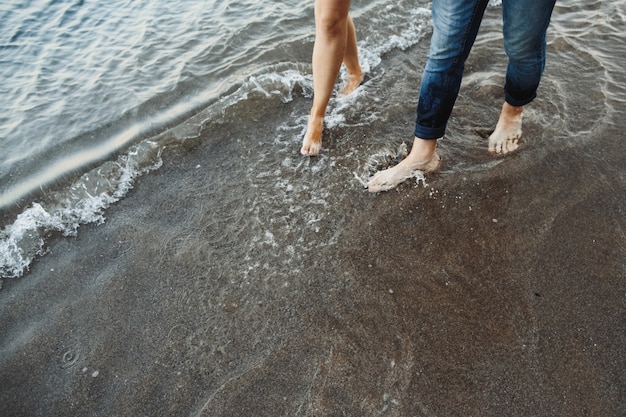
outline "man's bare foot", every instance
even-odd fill
[[[323,122],[323,118],[319,118],[310,116],[306,133],[303,140],[303,144],[301,150],[301,154],[305,156],[313,156],[318,155],[321,149],[322,144]]]
[[[436,154],[436,140],[423,140],[415,137],[414,145],[407,157],[396,166],[378,172],[369,179],[368,186],[368,192],[376,192],[387,191],[394,188],[407,179],[414,177],[417,171],[430,172],[436,171],[439,167],[442,159]]]
[[[360,86],[363,81],[364,77],[361,71],[357,73],[351,74],[348,75],[348,78],[342,89],[338,94],[338,97],[344,97],[350,94],[356,90]]]
[[[516,107],[504,102],[499,119],[494,132],[490,135],[488,148],[489,152],[501,153],[505,154],[516,150],[519,146],[519,140],[522,135],[522,126],[523,106]]]

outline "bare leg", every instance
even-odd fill
[[[346,60],[346,67],[350,76],[344,92],[351,92],[357,87],[360,81],[353,88],[354,80],[350,82],[350,78],[362,78],[361,71],[358,60],[354,26],[348,14],[349,10],[350,0],[316,0],[315,5],[316,35],[312,58],[313,70],[314,97],[307,129],[301,150],[302,155],[317,155],[321,148],[323,125],[326,108],[331,96],[341,65],[342,61]]]
[[[440,159],[436,152],[437,140],[426,140],[415,137],[413,146],[408,156],[396,166],[378,172],[369,179],[368,186],[368,191],[373,192],[387,191],[394,188],[405,180],[413,177],[416,171],[432,172],[437,170],[440,164]]]
[[[359,63],[357,47],[356,31],[352,20],[350,16],[348,16],[347,27],[347,41],[345,53],[343,58],[343,62],[346,67],[348,79],[339,95],[342,96],[348,95],[358,88],[363,80],[363,75],[361,67]]]
[[[522,126],[523,106],[516,107],[504,102],[499,119],[494,132],[490,135],[488,148],[489,152],[501,153],[505,154],[516,150],[519,146],[519,140],[522,135]]]

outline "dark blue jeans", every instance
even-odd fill
[[[475,39],[487,5],[490,0],[433,0],[432,10],[433,32],[428,59],[424,70],[417,109],[415,136],[422,139],[437,139],[443,137],[448,119],[451,113],[459,91],[465,63]],[[545,64],[546,34],[555,0],[502,0],[504,49],[509,59],[504,90],[505,101],[514,106],[522,106],[534,100]]]

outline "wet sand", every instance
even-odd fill
[[[405,184],[395,191],[373,196],[354,184],[352,172],[360,162],[342,158],[327,172],[295,171],[290,181],[310,181],[313,186],[335,181],[334,205],[321,211],[315,233],[299,235],[293,230],[264,247],[257,259],[242,250],[239,191],[253,185],[259,198],[276,194],[274,178],[243,185],[237,169],[256,159],[255,147],[272,147],[276,121],[288,118],[293,105],[304,113],[309,102],[303,99],[286,106],[276,105],[271,120],[259,124],[228,119],[206,130],[199,140],[165,150],[163,168],[141,178],[129,195],[106,212],[106,223],[81,227],[76,238],[52,238],[47,255],[36,261],[23,279],[5,280],[0,295],[0,415],[7,416],[622,416],[626,414],[626,204],[624,174],[614,167],[626,167],[625,146],[616,136],[623,129],[616,125],[598,133],[604,149],[583,143],[554,152],[532,143],[490,170],[458,173],[446,171],[428,178],[429,188]],[[386,137],[390,126],[379,124],[327,132],[328,154],[345,156],[355,147],[366,155],[370,146],[362,137]],[[314,253],[292,254],[299,264],[283,267],[282,248],[292,234],[321,243]],[[268,202],[267,224],[275,220]],[[290,227],[297,228],[303,218],[293,218]]]

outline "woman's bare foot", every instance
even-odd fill
[[[303,140],[303,144],[301,150],[301,154],[307,156],[313,156],[318,155],[321,149],[322,145],[323,121],[323,117],[318,117],[310,115],[307,130]],[[363,79],[363,75],[360,69],[359,71],[348,75],[348,79],[342,90],[337,96],[345,96],[355,91],[360,85]]]
[[[407,179],[414,177],[417,171],[430,172],[436,171],[440,167],[441,160],[436,151],[436,140],[426,140],[415,138],[413,147],[407,157],[397,165],[382,171],[377,172],[374,176],[371,177],[368,183],[368,192],[376,192],[387,191],[394,188]]]
[[[523,106],[516,107],[504,102],[499,119],[494,132],[490,135],[488,148],[489,152],[501,153],[505,154],[516,150],[519,146],[519,140],[522,135],[522,126]]]
[[[361,71],[357,72],[359,73],[349,74],[348,78],[342,89],[338,94],[338,97],[344,97],[350,94],[356,90],[360,85],[363,81],[364,77]]]
[[[303,144],[300,153],[305,156],[313,156],[318,155],[321,149],[322,144],[323,122],[323,116],[322,118],[310,116],[306,133],[303,140]]]

